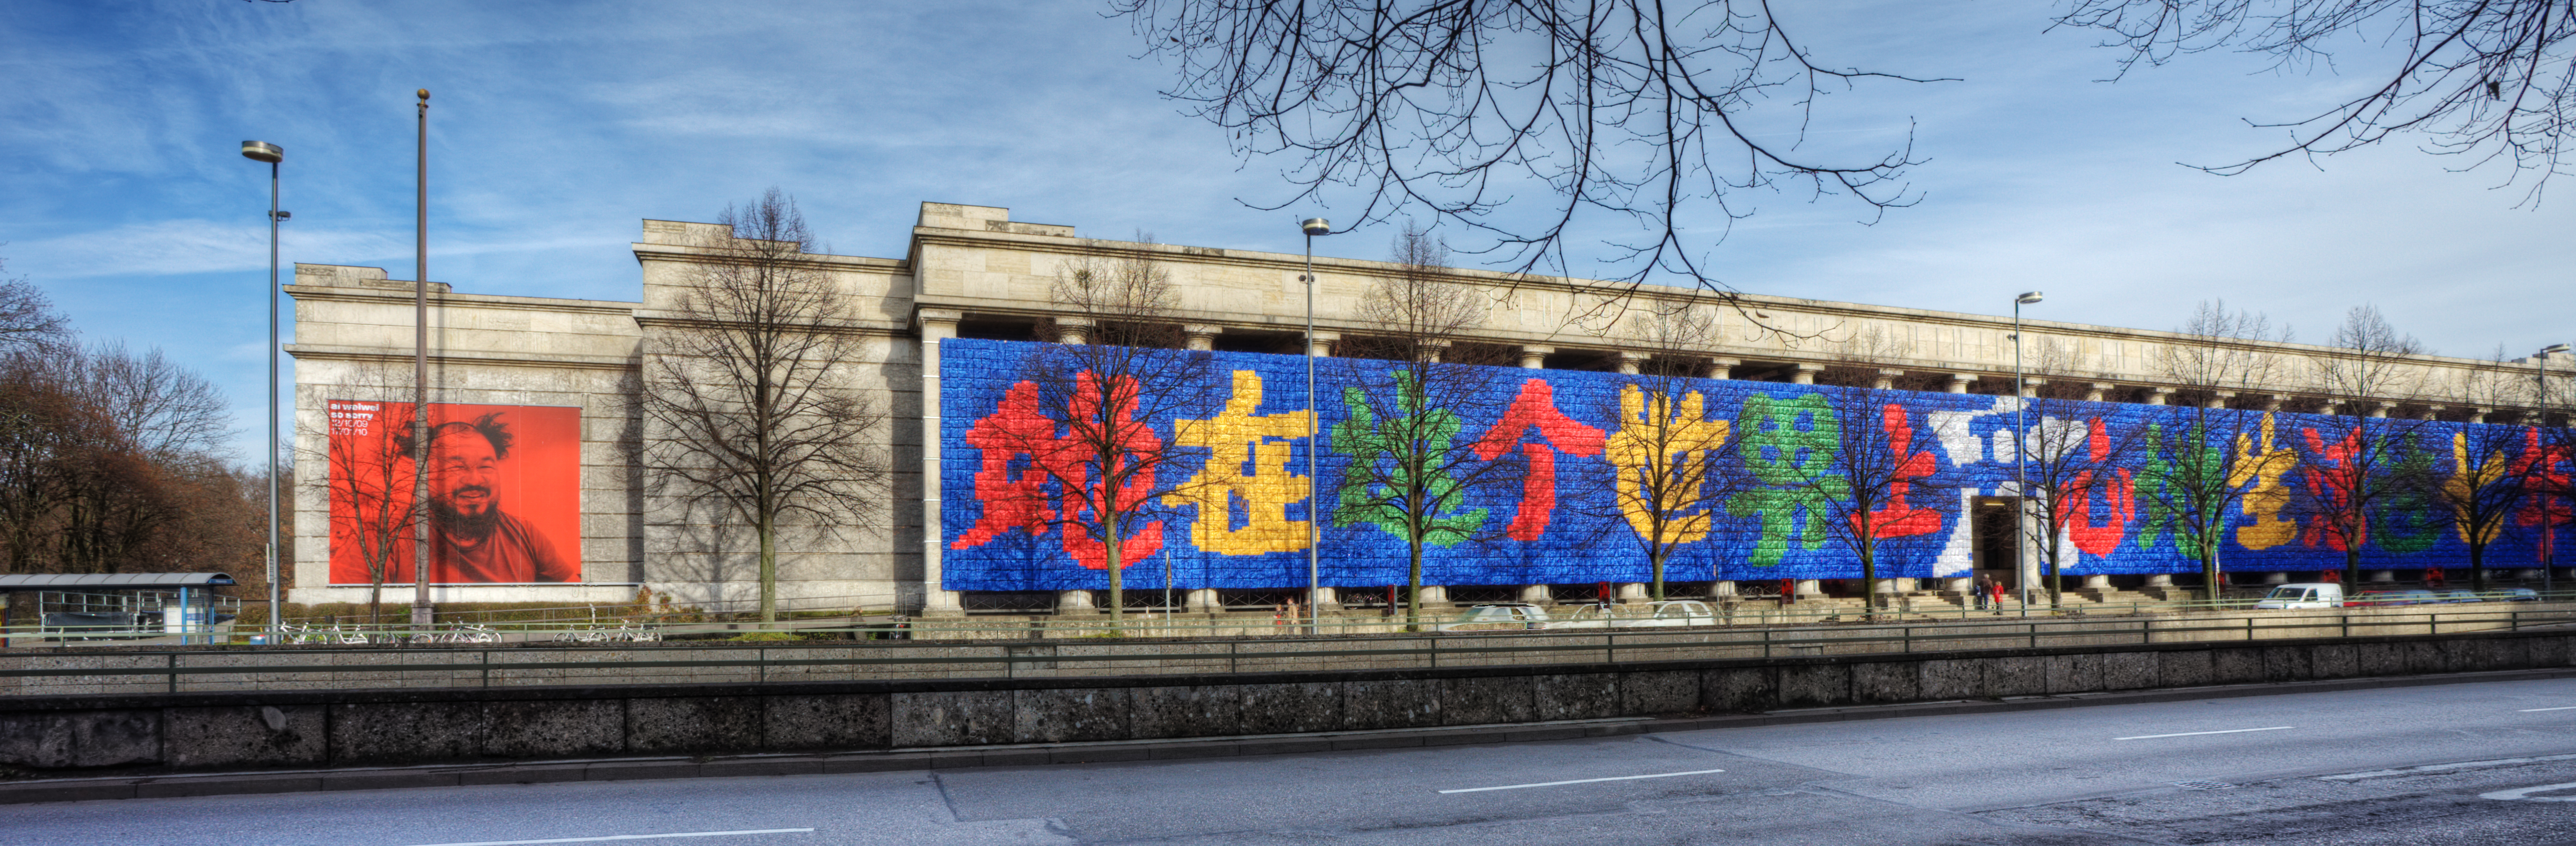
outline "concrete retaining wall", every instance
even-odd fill
[[[343,690],[41,697],[0,700],[0,765],[43,773],[344,766],[771,751],[856,750],[1374,730],[2059,694],[2192,686],[2564,667],[2576,660],[2576,633],[2528,631],[2409,637],[1988,650],[1888,655],[1240,674],[463,689]]]

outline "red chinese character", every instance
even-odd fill
[[[1523,497],[1505,534],[1518,541],[1535,541],[1544,534],[1556,502],[1554,456],[1557,450],[1583,458],[1601,454],[1605,440],[1605,432],[1570,419],[1553,406],[1551,386],[1536,377],[1525,382],[1521,392],[1498,422],[1485,432],[1475,448],[1479,458],[1491,461],[1518,443],[1528,462]],[[1519,444],[1524,431],[1535,427],[1544,443]]]

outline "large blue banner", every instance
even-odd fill
[[[1974,564],[1970,518],[1978,498],[2014,493],[2014,398],[1979,395],[1874,390],[1867,408],[1827,400],[1835,388],[1751,381],[1685,380],[1668,403],[1638,402],[1641,377],[1581,371],[1480,368],[1480,400],[1412,409],[1358,392],[1391,390],[1390,362],[1332,357],[1316,361],[1323,451],[1315,456],[1328,509],[1319,532],[1322,584],[1363,588],[1406,582],[1407,548],[1400,525],[1349,507],[1340,488],[1382,418],[1392,413],[1446,414],[1470,460],[1509,464],[1496,483],[1463,485],[1438,515],[1453,532],[1428,536],[1425,585],[1565,584],[1648,581],[1648,558],[1611,480],[1636,458],[1635,431],[1653,422],[1711,425],[1733,442],[1738,484],[1692,508],[1704,528],[1667,558],[1668,581],[1860,577],[1856,550],[1824,527],[1816,488],[1762,483],[1828,443],[1819,427],[1877,426],[1900,474],[1894,498],[1871,509],[1881,577],[1963,576]],[[2220,555],[2228,571],[2318,571],[2343,567],[2343,535],[2299,505],[2334,500],[2339,467],[2358,447],[2336,439],[2352,428],[2320,416],[2114,403],[2051,403],[2026,418],[2041,442],[2073,444],[2080,491],[2064,497],[2061,568],[2067,574],[2198,572],[2200,564],[2152,487],[2182,456],[2229,450],[2240,498],[2226,508]],[[1135,404],[1164,413],[1123,423],[1118,435],[1173,457],[1130,486],[1135,516],[1120,528],[1127,586],[1234,588],[1302,586],[1307,580],[1309,407],[1303,356],[1168,351],[1173,371],[1196,379],[1176,400]],[[1058,450],[1075,437],[1038,383],[1084,386],[1118,402],[1118,391],[1060,370],[1080,357],[1044,355],[1053,345],[955,338],[939,344],[944,588],[991,591],[1105,589],[1106,548],[1063,480],[1084,477]],[[2469,484],[2506,471],[2565,482],[2569,457],[2520,428],[2393,420],[2406,440],[2384,455],[2391,466],[2413,461],[2440,484]],[[2385,499],[2358,541],[2366,568],[2465,567],[2466,543],[2447,506],[2421,492]],[[2565,500],[2530,496],[2494,531],[2488,567],[2535,566],[2567,518]],[[2515,440],[2510,454],[2472,460],[2464,444],[2500,435]]]

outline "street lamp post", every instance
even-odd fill
[[[244,157],[271,165],[271,205],[269,212],[271,249],[268,290],[268,369],[266,465],[268,488],[267,535],[265,558],[265,572],[268,588],[267,602],[269,642],[276,643],[282,630],[280,614],[280,530],[278,466],[277,456],[280,436],[278,359],[279,349],[279,226],[290,214],[279,209],[280,166],[283,158],[282,147],[262,141],[243,141],[240,150]]]
[[[415,479],[414,484],[414,600],[410,619],[415,637],[427,639],[433,618],[430,584],[431,534],[428,503],[429,443],[426,352],[427,334],[426,299],[427,284],[426,233],[426,117],[431,93],[424,89],[417,91],[418,106],[416,174],[415,373],[415,399],[412,425]]]
[[[2026,429],[2025,412],[2027,392],[2024,382],[2020,309],[2022,305],[2040,303],[2044,298],[2043,292],[2031,291],[2016,295],[2013,305],[2015,364],[2015,455],[2016,471],[2014,544],[2016,580],[2019,585],[2022,614],[2026,617],[2030,600],[2029,569],[2023,538],[2027,531],[2029,497],[2027,493],[2025,452],[2030,440]]]
[[[2537,386],[2538,428],[2546,428],[2546,416],[2549,410],[2546,376],[2546,364],[2549,356],[2570,352],[2569,344],[2560,343],[2547,346],[2539,350],[2535,357],[2538,369]],[[2542,545],[2543,555],[2544,593],[2554,590],[2554,537],[2549,537]],[[2554,535],[2554,526],[2549,517],[2550,508],[2542,508],[2544,536]]]
[[[1312,241],[1315,236],[1330,234],[1330,223],[1324,218],[1311,218],[1300,223],[1305,239],[1306,328],[1305,345],[1309,431],[1307,446],[1307,477],[1309,481],[1309,595],[1309,635],[1320,635],[1319,526],[1323,519],[1324,492],[1317,474],[1317,453],[1320,449],[1319,432],[1319,408],[1316,397],[1314,307],[1316,284],[1312,256]]]

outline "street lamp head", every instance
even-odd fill
[[[2549,355],[2560,354],[2569,352],[2571,348],[2568,344],[2560,343],[2562,344],[2553,344],[2542,348],[2538,351],[2542,355]]]
[[[257,161],[274,164],[283,161],[283,151],[281,147],[263,141],[246,140],[241,143],[241,154],[245,157]]]
[[[1302,221],[1301,228],[1304,234],[1310,236],[1319,236],[1329,234],[1331,227],[1328,221],[1322,218],[1313,218]]]
[[[2032,291],[2019,294],[2015,299],[2015,304],[2033,304],[2041,302],[2044,298],[2043,293],[2038,291]]]

